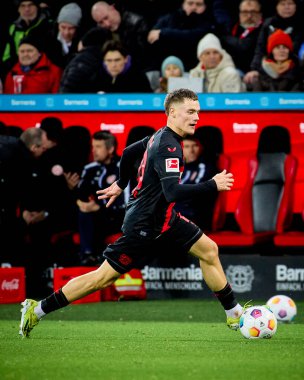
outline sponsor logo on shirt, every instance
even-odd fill
[[[170,159],[166,159],[166,172],[179,172],[179,159],[177,158],[168,158]]]
[[[175,152],[176,151],[176,147],[171,148],[169,147],[168,146],[168,151],[171,152]]]

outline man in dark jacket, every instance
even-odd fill
[[[262,24],[262,18],[261,5],[259,0],[242,0],[239,9],[239,19],[228,34],[224,34],[220,39],[224,48],[232,57],[236,67],[244,73],[250,70],[250,66],[257,40]]]
[[[237,21],[239,17],[239,7],[242,1],[243,0],[212,0],[212,10],[214,17],[216,25],[217,32],[222,36],[229,34],[234,25]],[[264,19],[273,16],[275,10],[275,6],[276,0],[260,0],[260,5],[261,3],[263,17]]]
[[[122,11],[117,10],[114,5],[110,5],[104,1],[98,1],[92,6],[91,13],[93,19],[99,27],[107,30],[111,32],[111,38],[122,43],[132,57],[135,65],[144,70],[149,69],[150,62],[149,57],[149,46],[147,42],[147,36],[149,28],[147,23],[141,15],[126,10]]]
[[[0,200],[0,240],[1,244],[0,255],[0,262],[8,262],[12,264],[18,264],[18,258],[20,243],[20,230],[17,216],[19,208],[20,202],[23,198],[23,188],[29,180],[31,176],[31,170],[34,159],[41,156],[47,148],[48,143],[46,133],[38,128],[29,128],[21,134],[20,139],[10,136],[0,136],[0,191],[1,195]]]
[[[98,90],[102,93],[127,93],[131,92],[146,93],[152,92],[151,86],[146,74],[133,64],[133,57],[129,55],[127,51],[120,42],[113,41],[109,41],[104,45],[103,52],[103,64],[101,67],[100,74],[98,80]]]
[[[205,0],[184,0],[182,6],[174,12],[168,14],[160,17],[148,35],[148,41],[152,46],[153,49],[154,69],[160,69],[161,63],[167,56],[174,55],[181,59],[187,72],[197,64],[196,55],[196,51],[197,45],[201,38],[208,33],[214,32],[214,27],[211,13],[209,13]]]
[[[62,93],[95,93],[99,91],[97,79],[102,63],[102,47],[105,42],[111,38],[111,33],[103,28],[96,27],[89,30],[82,38],[78,47],[78,53],[71,60],[64,70],[61,80],[59,92]]]

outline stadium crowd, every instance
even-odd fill
[[[129,1],[125,0],[109,1],[34,1],[14,0],[7,9],[1,12],[0,76],[2,84],[2,92],[6,94],[71,93],[167,92],[169,77],[190,77],[202,78],[201,92],[286,91],[303,91],[304,33],[301,23],[304,13],[303,0],[179,0],[163,1],[157,0]],[[171,62],[165,74],[164,65],[168,59]]]

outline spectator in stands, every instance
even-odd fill
[[[233,28],[235,24],[239,19],[239,8],[242,0],[212,0],[212,10],[216,25],[216,29],[219,36],[230,35]],[[273,16],[275,9],[275,4],[276,0],[259,0],[263,17],[263,19]]]
[[[190,76],[203,78],[203,92],[214,93],[221,93],[225,92],[230,93],[236,93],[244,91],[245,89],[239,73],[236,69],[233,61],[231,57],[222,47],[218,38],[213,34],[210,33],[203,37],[200,41],[197,48],[197,56],[199,60],[199,64],[195,68],[190,71]]]
[[[256,46],[253,59],[250,66],[252,71],[247,72],[244,77],[244,81],[247,85],[252,83],[258,76],[262,59],[267,53],[267,42],[269,35],[273,33],[275,30],[280,29],[284,31],[290,35],[293,42],[294,50],[298,51],[303,40],[303,33],[302,20],[298,11],[297,13],[297,0],[277,0],[276,13],[273,17],[267,18],[263,23]]]
[[[50,46],[48,49],[48,55],[52,62],[61,68],[65,68],[67,64],[76,52],[80,37],[80,31],[82,16],[82,11],[77,3],[72,2],[63,6],[60,10],[53,30],[50,36]]]
[[[32,94],[53,93],[57,93],[59,88],[62,71],[59,67],[53,64],[42,50],[41,45],[43,42],[37,38],[30,35],[21,40],[18,50],[18,61],[9,72],[6,77],[4,87],[4,94]]]
[[[108,208],[105,207],[106,202],[97,200],[96,191],[107,187],[116,181],[119,176],[119,167],[120,157],[116,154],[117,141],[114,135],[106,131],[100,131],[93,134],[92,141],[92,149],[94,161],[85,166],[81,176],[77,191],[78,197],[77,204],[79,208],[79,226],[82,264],[87,265],[97,264],[97,257],[102,251],[105,246],[105,238],[109,235],[121,232],[121,226],[124,215],[125,205],[123,193],[119,198],[117,203]]]
[[[218,171],[215,162],[210,161],[208,162],[203,159],[202,152],[203,147],[201,145],[198,139],[194,136],[188,137],[183,140],[183,152],[185,163],[184,170],[181,179],[181,184],[194,184],[206,181],[212,178]],[[216,200],[217,194],[207,194],[207,198],[202,199],[201,197],[192,198],[185,201],[180,201],[175,204],[175,209],[183,215],[188,218],[199,226],[204,230],[211,230],[211,225],[214,205]]]
[[[39,6],[40,1],[36,0],[14,0],[18,10],[19,16],[9,27],[9,33],[7,42],[6,42],[2,59],[2,76],[4,77],[18,60],[18,51],[20,42],[25,36],[32,35],[38,36],[41,38],[42,36],[47,37],[52,27],[52,21],[48,18],[46,14]]]
[[[102,47],[106,41],[110,39],[111,35],[107,30],[97,27],[91,29],[83,35],[78,45],[78,52],[71,60],[64,70],[61,80],[59,92],[62,93],[94,93],[98,92],[98,78],[102,69]]]
[[[181,0],[173,0],[169,1],[159,0],[140,0],[142,1],[134,0],[119,0],[120,7],[122,7],[130,11],[138,13],[144,17],[150,27],[151,28],[155,23],[160,16],[167,14],[176,10],[180,6]]]
[[[99,27],[110,31],[112,35],[111,38],[122,43],[132,57],[135,65],[142,69],[146,70],[150,66],[149,53],[149,49],[147,41],[148,25],[142,16],[133,12],[127,11],[119,12],[114,5],[111,5],[104,1],[98,1],[92,6],[91,13],[93,19]]]
[[[267,48],[267,55],[262,60],[259,75],[253,83],[252,86],[253,91],[264,92],[288,92],[303,91],[303,76],[300,70],[297,57],[293,55],[293,43],[290,36],[286,33],[279,29],[268,37]]]
[[[152,91],[148,78],[144,72],[139,70],[136,66],[133,65],[132,58],[120,42],[111,40],[105,43],[103,49],[103,69],[98,78],[98,92],[105,93],[123,93],[130,92],[147,93]]]
[[[214,26],[211,14],[208,10],[205,0],[184,0],[180,8],[175,11],[160,17],[148,34],[148,42],[153,46],[153,55],[155,68],[160,67],[162,61],[169,55],[174,55],[180,58],[184,64],[186,71],[190,70],[196,64],[195,51],[198,43],[201,38],[208,33],[214,31]]]
[[[262,18],[261,5],[259,0],[242,0],[239,7],[239,17],[238,21],[228,33],[221,36],[220,39],[223,47],[231,56],[237,68],[244,74],[250,70],[250,64],[253,58],[254,51],[262,24]]]
[[[21,134],[20,138],[4,135],[0,135],[0,191],[1,195],[0,200],[0,239],[1,243],[0,258],[0,262],[8,262],[16,266],[24,264],[20,256],[22,252],[21,247],[21,228],[18,217],[18,211],[20,203],[23,198],[23,189],[27,184],[31,177],[31,169],[34,161],[44,153],[47,149],[48,142],[46,133],[38,128],[28,128]],[[41,218],[45,215],[40,215]]]
[[[168,91],[168,78],[171,77],[181,77],[183,76],[185,71],[183,63],[178,57],[174,56],[169,56],[162,62],[161,69],[161,76],[159,79],[159,87],[153,92],[160,93],[167,93]]]

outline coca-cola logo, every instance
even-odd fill
[[[18,290],[19,288],[19,279],[15,278],[9,281],[7,280],[3,280],[1,286],[1,290],[6,290],[11,291]]]

